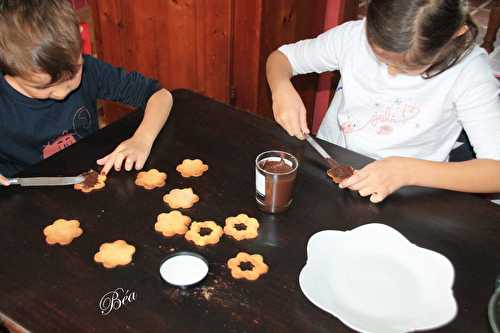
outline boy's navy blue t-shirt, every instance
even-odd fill
[[[161,88],[158,82],[147,78],[136,72],[127,72],[89,56],[84,56],[81,85],[62,101],[52,100],[38,100],[27,97],[13,89],[5,79],[3,73],[0,74],[0,174],[9,177],[29,166],[59,151],[98,130],[97,110],[96,103],[97,99],[109,100],[123,103],[136,108],[144,108],[151,96]]]

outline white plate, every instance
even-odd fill
[[[360,332],[381,333],[395,333],[429,329],[445,325],[456,316],[457,307],[452,290],[454,270],[450,261],[441,254],[418,247],[410,242],[394,229],[382,224],[368,224],[349,231],[323,231],[311,236],[307,246],[307,262],[299,276],[300,287],[305,295],[312,303],[335,316],[348,326]]]

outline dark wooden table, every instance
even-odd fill
[[[339,320],[311,304],[303,295],[298,285],[298,275],[306,260],[306,244],[311,235],[325,229],[347,230],[371,222],[385,223],[397,229],[413,243],[440,252],[450,259],[456,270],[454,289],[459,308],[457,319],[437,332],[489,332],[487,320],[487,302],[492,292],[495,278],[500,272],[500,208],[489,202],[471,195],[423,189],[406,189],[390,197],[382,204],[376,205],[346,190],[341,190],[326,177],[321,159],[307,144],[289,137],[274,123],[237,110],[186,90],[174,92],[175,105],[171,118],[156,142],[145,169],[156,168],[169,173],[165,188],[148,191],[134,185],[136,172],[111,172],[104,191],[83,194],[69,187],[51,188],[9,188],[0,190],[0,318],[34,332],[267,332],[351,332]],[[238,242],[224,237],[218,245],[202,248],[191,244],[181,237],[165,239],[153,230],[158,213],[170,211],[161,197],[172,188],[192,186],[201,199],[193,208],[184,211],[195,220],[214,220],[223,225],[225,218],[242,212],[255,217],[261,222],[258,239]],[[254,160],[257,154],[268,149],[283,149],[296,155],[300,162],[293,207],[282,215],[266,215],[257,209],[254,199]],[[95,160],[112,150],[117,143],[132,133],[141,117],[137,112],[26,171],[24,175],[73,175],[94,167]],[[184,291],[167,285],[161,279],[158,272],[160,261],[173,250],[199,251],[210,263],[210,274],[200,285]],[[263,255],[270,268],[270,272],[255,282],[233,280],[225,266],[226,260],[242,250]],[[101,243],[123,239],[137,247],[133,262],[129,266],[108,270],[93,262],[93,256]],[[79,219],[85,233],[67,246],[48,246],[41,230],[58,218]],[[101,297],[121,287],[136,299],[104,316],[99,308]],[[201,178],[184,179],[174,169],[183,158],[201,158],[211,167]],[[324,147],[341,161],[360,167],[370,159],[323,142]]]

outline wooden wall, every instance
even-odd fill
[[[98,57],[114,65],[141,72],[160,81],[167,89],[188,88],[251,112],[272,117],[270,93],[265,79],[265,62],[268,55],[282,44],[314,36],[322,32],[327,0],[110,0],[89,0],[94,17]],[[313,109],[317,78],[313,75],[297,79],[296,83],[308,109]],[[116,106],[106,105],[109,120],[119,117],[120,111]]]
[[[130,70],[137,70],[147,75],[159,79],[167,88],[182,87],[191,87],[204,94],[223,100],[228,100],[229,84],[229,57],[231,21],[231,2],[223,0],[102,0],[93,2],[99,23],[97,37],[98,48],[100,57],[116,65],[123,66]]]

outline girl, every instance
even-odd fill
[[[269,56],[267,63],[267,78],[272,92],[274,116],[278,123],[291,135],[302,139],[309,131],[306,121],[306,109],[289,79],[294,75],[307,73],[340,70],[343,77],[318,133],[318,137],[377,159],[340,184],[340,188],[349,188],[369,197],[372,202],[379,202],[401,187],[411,185],[439,188],[466,192],[489,193],[500,192],[500,115],[499,84],[491,71],[485,51],[474,44],[478,29],[468,13],[467,2],[462,0],[370,0],[366,20],[349,22],[328,31],[315,38],[283,46]],[[450,164],[448,157],[463,127],[466,131],[478,159]]]

